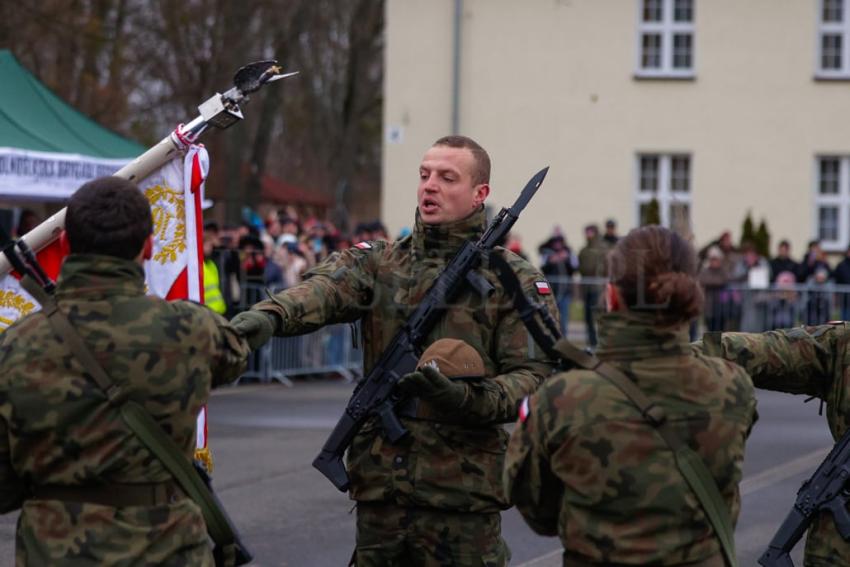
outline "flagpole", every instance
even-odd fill
[[[198,107],[200,114],[186,125],[178,126],[175,130],[134,160],[117,171],[114,175],[137,183],[183,152],[211,126],[224,129],[239,121],[243,118],[239,104],[247,100],[247,95],[257,90],[264,84],[297,74],[297,72],[283,74],[276,61],[271,60],[252,63],[239,69],[234,78],[234,86],[223,94],[217,93]],[[64,228],[66,209],[64,208],[21,237],[31,249],[38,252],[57,239]],[[13,269],[7,258],[0,254],[0,279]]]

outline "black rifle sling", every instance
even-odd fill
[[[555,350],[563,357],[588,370],[595,371],[620,390],[638,409],[643,417],[659,434],[672,451],[678,468],[699,501],[720,542],[723,554],[729,567],[737,567],[735,554],[732,522],[716,481],[698,454],[687,446],[668,421],[663,408],[648,399],[636,384],[623,372],[612,365],[602,361],[562,339],[555,344]]]
[[[54,332],[64,343],[72,355],[76,357],[91,378],[106,395],[110,404],[118,408],[126,425],[160,461],[187,495],[198,505],[202,512],[210,536],[223,553],[224,565],[231,566],[236,564],[235,536],[223,513],[214,500],[207,486],[176,444],[146,410],[136,402],[124,398],[122,388],[111,379],[65,314],[60,310],[54,298],[50,296],[29,276],[25,276],[20,283],[41,305]]]
[[[525,294],[517,276],[508,262],[500,252],[494,251],[486,257],[490,267],[494,272],[504,288],[523,322],[527,330],[537,345],[543,349],[546,355],[553,359],[560,357],[553,349],[556,342],[560,335],[560,331],[555,321],[544,305],[532,301]],[[538,323],[536,316],[539,316],[543,324]]]

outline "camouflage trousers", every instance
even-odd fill
[[[478,514],[450,512],[424,508],[410,508],[387,504],[359,503],[357,509],[357,542],[352,564],[358,567],[388,567],[402,565],[409,567],[505,567],[510,559],[510,552],[507,545],[501,537],[501,518],[499,513]]]

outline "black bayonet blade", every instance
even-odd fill
[[[549,167],[547,166],[541,170],[531,178],[512,207],[510,209],[510,214],[515,217],[518,217],[519,215],[533,197],[548,173]]]

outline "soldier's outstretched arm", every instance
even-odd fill
[[[212,378],[212,387],[228,384],[243,374],[246,368],[250,349],[244,335],[235,328],[222,316],[203,306],[187,301],[170,302],[170,307],[179,312],[185,324],[185,334],[179,335],[184,348],[188,348],[194,351],[207,354]],[[191,345],[185,342],[191,340]]]
[[[723,333],[721,341],[722,356],[742,366],[752,378],[756,387],[790,393],[822,397],[827,395],[834,372],[837,338],[846,332],[843,326],[824,325],[815,327],[803,327],[760,333]],[[695,345],[700,349],[704,348],[701,341]]]
[[[213,387],[230,383],[245,372],[250,351],[249,345],[243,335],[230,325],[226,319],[215,313],[210,312],[213,317],[213,350],[212,363]]]
[[[304,281],[275,295],[270,299],[256,304],[252,309],[276,314],[274,333],[278,335],[295,335],[308,333],[328,324],[355,321],[379,299],[372,295],[377,267],[377,257],[387,244],[383,242],[372,242],[369,249],[353,248],[332,254],[327,260],[306,273]]]
[[[553,536],[558,534],[558,523],[563,485],[551,471],[550,464],[551,457],[547,452],[546,414],[548,405],[548,397],[545,386],[534,395],[523,401],[519,419],[509,441],[503,474],[504,491],[509,501],[516,506],[530,527],[539,534]]]

